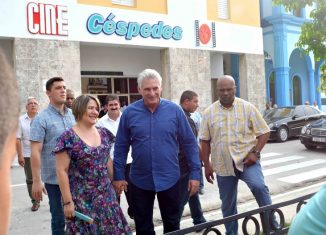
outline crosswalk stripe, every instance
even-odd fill
[[[287,162],[295,160],[298,160],[304,158],[303,156],[294,155],[290,156],[276,159],[269,160],[265,160],[261,161],[261,165],[263,166],[267,166],[275,164]]]
[[[269,152],[271,153],[262,153],[261,156],[262,158],[266,158],[276,156],[282,155],[279,153]]]
[[[284,172],[298,169],[302,168],[319,164],[324,163],[326,163],[326,160],[320,159],[314,159],[316,160],[311,160],[303,162],[287,165],[274,168],[265,170],[263,170],[264,176],[268,176]]]
[[[289,183],[298,183],[304,181],[305,181],[323,176],[325,176],[326,174],[326,168],[321,168],[319,169],[313,170],[306,172],[289,176],[287,177],[279,178],[278,180]]]

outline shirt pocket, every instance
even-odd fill
[[[209,128],[211,139],[219,139],[224,138],[222,137],[228,133],[226,133],[227,129],[226,127],[227,123],[227,117],[216,116],[215,118],[210,121],[209,126],[211,128]]]
[[[232,134],[233,132],[236,137],[237,138],[245,138],[247,133],[248,125],[247,121],[244,119],[246,119],[244,115],[239,115],[236,119],[235,117],[233,124],[231,126]]]

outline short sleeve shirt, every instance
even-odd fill
[[[203,140],[209,140],[211,149],[211,158],[214,170],[219,176],[228,176],[235,175],[233,163],[238,170],[243,171],[243,161],[249,152],[256,144],[256,137],[269,132],[269,128],[259,111],[251,103],[236,97],[231,108],[224,108],[219,101],[216,102],[206,109],[204,113],[200,128],[199,138]]]
[[[48,108],[39,113],[33,120],[31,124],[30,136],[30,140],[44,144],[41,153],[41,178],[44,183],[53,184],[58,184],[56,174],[56,162],[54,152],[55,147],[57,143],[57,139],[60,137],[63,132],[71,128],[75,124],[75,119],[70,109],[65,108],[63,116],[60,111],[50,104],[49,104]]]
[[[27,114],[22,115],[19,119],[18,127],[17,131],[16,138],[20,139],[22,144],[22,153],[24,158],[29,158],[31,154],[30,141],[30,126],[32,119]]]

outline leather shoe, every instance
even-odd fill
[[[31,206],[31,211],[35,212],[36,211],[39,209],[40,205],[38,204],[33,204],[32,208]]]

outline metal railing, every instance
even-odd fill
[[[270,205],[262,207],[256,209],[217,220],[204,223],[191,227],[168,233],[166,235],[180,235],[187,234],[198,231],[202,231],[202,234],[206,235],[209,234],[213,234],[222,235],[222,232],[218,228],[218,226],[224,226],[224,224],[233,221],[238,221],[242,219],[242,223],[241,227],[244,235],[249,235],[248,229],[250,224],[251,230],[254,229],[254,234],[257,235],[261,234],[261,232],[266,235],[279,235],[288,233],[289,227],[285,223],[285,218],[284,214],[280,208],[295,204],[297,203],[296,212],[298,212],[303,204],[306,204],[307,199],[311,198],[315,194],[313,193],[301,197],[283,202]],[[276,214],[278,214],[279,221],[279,225],[276,229],[272,222],[272,217],[277,218]],[[260,216],[260,222],[255,216],[254,218],[255,214]],[[251,220],[254,224],[254,228],[252,228],[252,223],[248,224]]]

